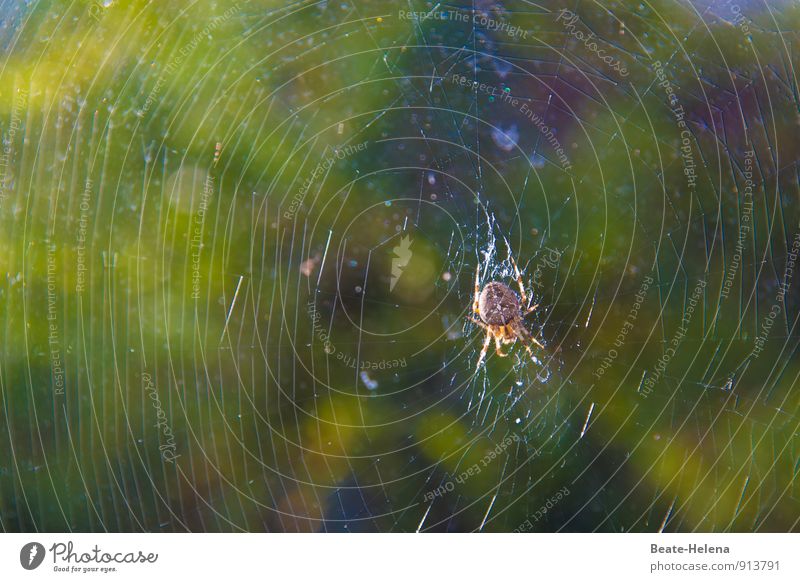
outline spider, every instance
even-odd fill
[[[518,339],[523,343],[529,354],[533,356],[530,346],[531,342],[541,348],[545,347],[533,337],[523,323],[523,318],[538,308],[538,304],[524,308],[529,303],[520,272],[514,259],[509,257],[514,268],[522,302],[515,292],[505,283],[493,281],[480,289],[480,265],[476,268],[475,291],[473,306],[473,316],[468,317],[471,321],[486,330],[486,336],[476,369],[479,368],[485,357],[492,339],[494,339],[497,356],[507,357],[508,353],[502,352],[502,345],[514,343]]]

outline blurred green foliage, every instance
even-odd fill
[[[766,7],[746,2],[748,34],[720,6],[708,14],[692,2],[581,4],[579,25],[630,64],[630,78],[615,78],[558,20],[556,2],[539,11],[514,1],[477,7],[532,33],[523,41],[453,21],[399,19],[397,5],[380,1],[283,3],[270,1],[156,3],[136,0],[104,3],[52,1],[8,7],[1,30],[0,119],[6,157],[0,221],[2,355],[0,359],[0,523],[4,531],[321,531],[513,531],[564,485],[571,494],[534,527],[543,531],[798,530],[798,278],[786,278],[792,241],[800,229],[798,206],[798,89],[791,56],[797,53],[798,3]],[[564,253],[534,289],[541,308],[534,327],[548,343],[537,370],[518,346],[506,361],[493,356],[476,376],[480,331],[462,323],[471,305],[476,257],[488,247],[487,214],[530,277],[547,248]],[[565,173],[539,130],[513,107],[448,81],[453,72],[511,91],[547,116],[573,167]],[[660,60],[686,116],[698,176],[696,189],[687,188],[679,127],[651,65]],[[394,295],[388,289],[391,237],[407,218],[416,226],[414,257]],[[651,395],[640,388],[674,337],[698,280],[708,282],[688,330]],[[720,295],[742,231],[745,152],[755,151],[753,211],[730,296]],[[521,437],[503,455],[430,506],[423,496],[477,463],[510,433]],[[299,187],[336,148],[367,141],[366,153],[341,157],[291,212]],[[627,319],[645,275],[655,280],[613,364],[597,375]],[[404,359],[407,365],[371,372],[376,391],[336,354],[373,362]],[[752,358],[753,348],[783,282],[789,288],[762,353]],[[321,313],[335,350],[327,354],[309,316],[309,301]],[[159,406],[175,439],[175,461],[165,460]],[[143,373],[153,377],[159,404],[144,390]],[[493,132],[520,134],[510,150]],[[499,239],[493,265],[506,258]]]

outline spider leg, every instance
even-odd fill
[[[473,314],[479,314],[479,308],[480,286],[479,281],[480,269],[480,265],[476,265],[475,285],[474,289]]]
[[[484,322],[473,316],[467,316],[467,319],[473,323],[477,325],[478,325],[484,329],[488,329],[488,326]]]
[[[529,343],[532,343],[542,349],[545,349],[545,346],[535,339],[529,330],[525,326],[521,324],[517,324],[514,328],[518,337],[519,337],[530,353]]]
[[[529,301],[526,291],[525,291],[522,279],[521,274],[514,258],[510,256],[510,260],[515,270],[516,278],[519,288],[523,305],[528,305]],[[538,307],[538,305],[528,310],[529,312]]]
[[[543,346],[528,333],[519,336],[520,342],[525,348],[530,357],[536,362],[535,356],[531,348],[531,343],[535,343],[539,347],[543,348]]]
[[[523,342],[523,346],[524,345],[526,350],[531,357],[532,359],[534,356],[534,355],[528,343]]]
[[[501,340],[501,336],[497,335],[495,337],[495,344],[496,354],[501,357],[507,357],[509,353],[505,353],[502,351]]]
[[[476,372],[477,372],[487,353],[492,337],[491,331],[487,330],[486,338],[485,339],[482,350],[480,354],[479,359],[476,366]]]
[[[523,316],[523,317],[528,315],[534,311],[538,308],[539,304],[535,304],[527,309]]]
[[[535,339],[532,335],[528,333],[525,337],[524,340],[528,340],[526,341],[532,343],[542,349],[545,349],[545,346]],[[529,344],[524,341],[523,342],[530,354],[530,349]]]

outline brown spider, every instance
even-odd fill
[[[529,354],[533,356],[530,345],[532,343],[544,349],[542,344],[535,339],[523,324],[523,318],[536,310],[539,304],[523,309],[523,305],[528,305],[528,299],[523,284],[521,275],[515,261],[511,258],[520,292],[522,303],[516,293],[505,283],[495,281],[488,283],[481,291],[479,282],[480,266],[476,267],[475,292],[473,306],[473,313],[481,319],[472,316],[468,318],[486,331],[486,336],[476,369],[479,368],[485,357],[492,339],[494,338],[497,356],[507,357],[508,353],[502,351],[501,346],[505,344],[512,344],[518,339],[523,343]]]

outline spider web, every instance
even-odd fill
[[[2,125],[4,152],[2,206],[7,283],[2,290],[4,342],[0,378],[0,442],[8,460],[0,466],[0,522],[4,531],[782,531],[798,529],[798,286],[798,88],[794,68],[798,8],[787,2],[574,2],[569,8],[554,2],[296,2],[285,6],[253,0],[226,7],[204,2],[155,10],[142,1],[85,8],[51,1],[3,12]],[[484,332],[470,322],[476,266],[482,281],[516,282],[510,256],[516,260],[535,311],[525,324],[544,347],[530,356],[518,342],[477,368]]]

